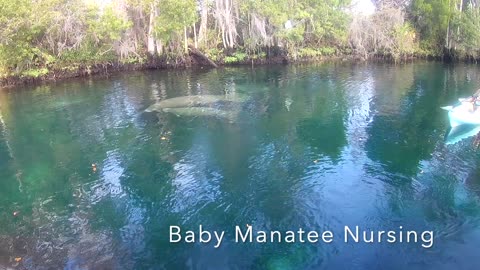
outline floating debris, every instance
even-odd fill
[[[290,112],[290,107],[293,102],[293,100],[289,97],[285,99],[285,106],[288,112],[289,110]]]

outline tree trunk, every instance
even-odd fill
[[[163,53],[163,45],[161,40],[157,39],[155,41],[156,47],[156,51],[158,55],[162,55]]]
[[[225,37],[225,32],[222,26],[221,32],[223,47],[226,48],[227,48],[227,43]]]
[[[163,45],[161,40],[155,38],[154,41],[155,46],[157,55],[161,55],[163,52]],[[155,27],[155,18],[157,18],[159,16],[157,7],[156,9],[155,7],[154,12],[153,27]]]
[[[203,0],[202,2],[201,19],[199,33],[199,37],[198,41],[200,42],[204,42],[206,46],[207,41],[207,36],[208,16],[208,8],[207,1],[209,0]]]
[[[448,21],[447,31],[446,36],[446,47],[449,51],[450,49],[450,21]]]
[[[195,23],[193,24],[194,40],[194,47],[197,48],[198,48],[197,36],[196,27]]]
[[[215,10],[216,19],[221,29],[222,39],[224,48],[233,48],[235,44],[236,32],[236,20],[233,12],[235,7],[232,0],[215,0],[216,3]]]
[[[187,32],[187,28],[188,27],[184,26],[184,46],[185,54],[189,53],[188,52],[188,47]]]
[[[232,0],[225,0],[225,13],[227,25],[227,34],[226,38],[227,40],[227,44],[228,48],[233,48],[234,45],[233,34],[232,32],[235,30],[235,25],[233,15],[231,11],[232,9],[230,1]]]
[[[453,41],[455,41],[455,45],[454,43],[455,48],[454,48],[456,51],[456,46],[459,41],[460,31],[460,26],[458,26],[457,29],[457,38]],[[460,3],[459,12],[460,10],[460,18],[461,18],[463,10],[463,0],[461,0]]]
[[[155,11],[155,7],[153,3],[152,2],[150,9],[150,13],[148,29],[148,35],[147,40],[148,38],[147,45],[147,49],[148,53],[150,56],[154,56],[155,54],[155,48],[154,29]]]
[[[195,48],[194,48],[190,46],[189,48],[191,53],[196,56],[205,61],[210,65],[213,67],[217,68],[218,66],[211,60],[205,55]]]

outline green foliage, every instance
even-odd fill
[[[87,65],[117,60],[118,58],[113,49],[114,44],[120,40],[127,29],[132,26],[131,22],[119,16],[112,6],[108,6],[101,10],[96,6],[87,5],[82,1],[38,0],[40,1],[22,0],[16,1],[0,0],[0,25],[4,27],[0,31],[0,68],[3,74],[17,74],[24,76],[36,77],[45,75],[49,68],[60,68],[64,65]],[[59,50],[59,44],[67,49]],[[82,31],[77,34],[73,31]],[[77,44],[71,45],[72,42]]]
[[[437,57],[442,56],[443,51],[442,48],[432,45],[432,43],[427,40],[421,40],[419,45],[419,49],[418,50],[419,54],[428,57]]]
[[[410,6],[410,10],[413,17],[414,26],[421,33],[421,49],[431,55],[440,55],[444,53],[444,48],[460,57],[479,57],[480,35],[480,10],[478,6],[472,4],[468,1],[460,2],[460,0],[413,0]]]
[[[350,0],[267,0],[263,1],[249,0],[245,0],[241,2],[241,11],[249,16],[244,20],[251,21],[249,28],[249,34],[245,37],[244,42],[249,51],[254,51],[256,47],[264,45],[271,46],[268,41],[273,40],[286,47],[288,53],[294,57],[307,53],[298,51],[299,47],[329,45],[337,46],[345,44],[347,39],[347,32],[349,17],[344,9],[350,4]],[[265,27],[261,24],[264,23]]]
[[[166,43],[174,38],[186,27],[190,26],[197,21],[196,4],[195,0],[160,0],[160,13],[156,21],[156,27],[155,31],[158,37],[165,41]]]
[[[21,75],[24,77],[28,77],[37,78],[41,76],[48,74],[49,70],[46,68],[41,68],[37,69],[30,69],[23,71],[22,71]]]
[[[147,60],[146,57],[136,56],[133,55],[126,58],[121,59],[120,62],[123,64],[142,64],[146,63]]]
[[[222,51],[217,48],[210,48],[205,51],[205,55],[210,59],[213,61],[219,61],[223,56],[223,51]]]
[[[107,6],[101,11],[98,6],[89,6],[86,11],[85,23],[87,27],[86,35],[81,45],[74,50],[70,50],[61,55],[60,58],[63,62],[72,63],[81,63],[81,65],[93,65],[106,62],[113,62],[118,59],[118,57],[113,49],[114,44],[119,41],[126,30],[132,26],[131,22],[121,17],[118,13],[114,11],[112,6]]]
[[[227,56],[224,58],[224,62],[227,64],[238,63],[238,59],[232,56]]]
[[[349,18],[348,14],[343,10],[350,4],[351,0],[303,0],[301,2],[304,8],[302,12],[303,16],[300,16],[306,19],[306,27],[308,30],[307,38],[312,40],[306,40],[313,42],[320,42],[334,44],[342,44],[346,41]]]
[[[405,23],[401,25],[394,28],[393,34],[396,46],[392,53],[395,59],[403,55],[409,54],[413,54],[418,50],[416,40],[416,36],[415,29],[409,23]]]
[[[442,47],[445,43],[445,37],[454,9],[455,1],[449,0],[412,0],[410,8],[411,14],[413,15],[415,27],[417,28],[425,41],[437,47]]]
[[[239,60],[237,61],[241,61],[240,62],[245,60],[247,58],[247,54],[243,52],[239,51],[236,52],[232,55]]]
[[[82,47],[74,50],[70,50],[66,52],[60,57],[59,61],[62,65],[65,64],[76,64],[79,66],[83,66],[94,65],[109,62],[113,62],[118,58],[113,50],[108,49],[105,51],[101,51],[99,50],[105,47],[98,47],[92,42],[88,43],[84,43]]]
[[[264,18],[268,19],[270,25],[275,28],[281,28],[285,22],[289,19],[290,4],[290,0],[266,0],[262,1],[254,0],[244,0],[240,2],[241,10],[243,14],[253,13],[258,15]]]
[[[313,58],[318,57],[322,55],[321,51],[319,49],[309,48],[301,48],[300,50],[299,48],[298,55],[300,57],[304,57]]]
[[[110,44],[121,39],[122,35],[126,30],[132,26],[131,22],[122,18],[115,12],[111,6],[107,6],[101,13],[97,8],[91,8],[90,13],[91,17],[87,21],[88,28],[88,33],[94,38],[97,43]]]
[[[305,28],[300,25],[298,25],[290,29],[284,29],[281,31],[279,31],[279,35],[278,36],[284,40],[287,44],[287,46],[295,46],[302,43],[305,30],[303,29]]]
[[[457,49],[457,53],[462,54],[465,56],[470,56],[477,57],[480,53],[480,8],[474,8],[470,6],[462,13],[460,12],[456,12],[452,21],[452,28],[458,30],[452,32],[452,38],[454,41]]]
[[[251,58],[254,59],[265,59],[266,57],[266,53],[264,52],[260,52],[260,53],[252,55]]]
[[[247,57],[247,54],[243,52],[239,51],[237,51],[231,56],[227,56],[224,58],[224,62],[227,64],[239,63],[244,61]]]
[[[327,56],[334,55],[336,53],[336,49],[332,47],[323,47],[319,49],[321,50],[320,51],[322,55]]]
[[[40,62],[46,55],[39,46],[35,45],[36,41],[41,37],[51,20],[51,10],[56,1],[38,1],[37,3],[27,0],[12,1],[8,0],[0,0],[0,64],[2,70],[9,70],[18,73],[33,66],[38,66]]]
[[[332,47],[327,47],[313,48],[307,47],[305,48],[300,48],[298,51],[298,55],[299,57],[308,58],[316,58],[322,56],[330,56],[335,54],[336,53],[336,49]]]

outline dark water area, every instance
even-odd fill
[[[326,63],[317,65],[144,72],[18,88],[0,90],[0,269],[478,269],[480,264],[480,156],[471,137],[446,145],[445,138],[449,126],[446,112],[439,108],[470,94],[480,86],[480,68],[475,65],[446,65],[438,63],[420,63],[399,65],[377,64]],[[330,243],[235,243],[235,226],[268,231],[307,230],[332,231],[335,239]],[[228,95],[234,93],[247,97],[243,103],[219,102],[209,106],[223,112],[145,112],[146,107],[165,99],[189,95]],[[372,243],[343,241],[344,226],[369,231],[434,231],[434,246],[423,248],[420,242]],[[219,248],[214,248],[215,243],[168,243],[170,225],[179,225],[184,230],[198,230],[199,224],[209,230],[225,231],[225,238]]]

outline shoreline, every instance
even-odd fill
[[[9,88],[24,85],[32,85],[51,82],[57,82],[74,78],[84,78],[102,76],[108,76],[119,73],[126,73],[136,71],[161,70],[174,70],[204,68],[215,69],[204,61],[189,54],[189,56],[173,63],[164,59],[152,59],[147,63],[136,64],[108,63],[98,64],[87,66],[79,66],[74,69],[53,69],[46,74],[36,77],[17,75],[13,75],[5,77],[0,77],[0,89],[5,88]],[[372,57],[367,59],[361,56],[349,55],[337,55],[331,56],[308,57],[293,59],[287,56],[275,56],[268,58],[258,58],[256,59],[250,58],[234,63],[215,62],[219,68],[228,67],[282,65],[329,62],[327,61],[341,62],[362,63],[376,62],[391,63],[401,63],[412,62],[421,60],[432,61],[443,61],[439,58],[413,56],[401,59],[396,61],[387,57]]]

